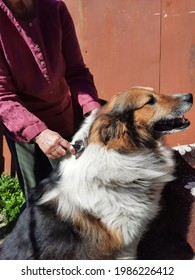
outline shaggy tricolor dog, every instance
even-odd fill
[[[1,248],[0,255],[1,259],[127,259],[136,258],[136,247],[149,222],[157,215],[162,190],[165,184],[173,180],[174,162],[171,150],[165,146],[162,139],[163,135],[180,131],[187,128],[190,122],[182,116],[192,107],[192,94],[178,94],[168,95],[156,94],[154,90],[150,88],[135,87],[127,91],[116,95],[107,104],[87,118],[81,128],[73,138],[73,142],[82,140],[85,144],[85,150],[77,159],[72,155],[67,156],[49,178],[40,183],[29,206],[22,213],[14,230],[7,238]]]

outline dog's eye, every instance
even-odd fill
[[[146,103],[146,105],[154,105],[155,104],[157,100],[156,99],[152,94],[151,96],[150,94],[149,99]]]

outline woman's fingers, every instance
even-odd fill
[[[55,159],[66,155],[66,151],[68,150],[71,154],[75,154],[75,150],[73,146],[65,139],[60,136],[59,134],[54,131],[47,129],[43,131],[38,135],[34,138],[34,142],[36,142],[39,146],[42,151],[50,158]]]

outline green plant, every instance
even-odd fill
[[[18,181],[17,178],[6,175],[1,175],[0,178],[0,212],[3,218],[3,221],[8,224],[14,221],[18,215],[21,207],[24,202],[24,196],[21,189]]]

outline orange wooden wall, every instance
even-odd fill
[[[195,94],[195,0],[103,0],[65,0],[74,20],[83,55],[86,63],[89,67],[94,76],[96,84],[100,97],[108,99],[114,94],[135,85],[151,86],[162,93],[191,92]],[[190,129],[168,137],[168,142],[170,146],[195,142],[195,132],[194,107],[187,116],[192,122]]]

